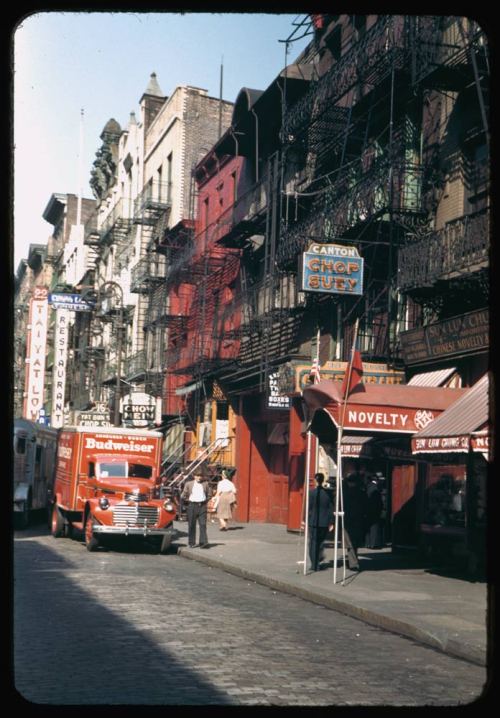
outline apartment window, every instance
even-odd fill
[[[163,193],[164,195],[162,184],[162,167],[160,166],[157,170],[157,186],[158,200],[161,202],[163,198]]]
[[[167,201],[170,202],[171,200],[172,176],[173,176],[173,153],[170,153],[167,158]]]

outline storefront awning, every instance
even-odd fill
[[[340,382],[324,380],[303,390],[303,398],[309,412],[313,414],[319,411],[326,412],[337,429],[343,420],[343,428],[349,432],[383,432],[412,434],[430,424],[447,408],[466,392],[464,389],[399,385],[359,385],[349,397],[344,412],[344,404],[341,394]]]
[[[374,441],[372,436],[354,435],[343,435],[341,442],[341,453],[343,457],[361,458],[366,457],[371,457],[373,453],[373,445]]]
[[[465,394],[458,399],[429,426],[416,433],[412,439],[412,450],[413,454],[424,453],[466,453],[471,449],[483,452],[487,451],[489,443],[489,433],[487,429],[489,418],[489,379],[487,373],[472,387],[465,390]]]
[[[445,385],[449,385],[448,381],[456,371],[456,367],[448,367],[448,368],[427,372],[416,374],[408,381],[408,386],[428,386],[439,387]]]

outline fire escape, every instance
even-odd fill
[[[134,201],[132,224],[134,228],[140,227],[140,259],[131,269],[131,292],[138,294],[136,313],[136,350],[125,362],[125,377],[130,382],[144,382],[146,392],[156,396],[161,396],[163,371],[160,357],[152,354],[148,350],[154,342],[148,341],[153,333],[162,336],[161,309],[165,304],[165,284],[166,258],[155,250],[167,228],[170,215],[171,203],[170,193],[171,189],[170,184],[150,181]]]
[[[454,22],[443,25],[434,17],[423,26],[416,49],[419,61],[416,80],[426,88],[457,93],[464,119],[458,130],[458,158],[450,173],[461,173],[466,199],[463,215],[450,219],[439,229],[432,228],[409,237],[399,253],[398,270],[398,283],[401,290],[424,308],[429,315],[445,317],[487,305],[489,294],[489,258],[490,236],[489,203],[489,129],[488,125],[489,65],[487,41],[483,32],[474,22],[464,18],[454,18]],[[428,190],[432,192],[431,182],[440,185],[441,195],[446,189],[446,182],[430,175]],[[428,153],[432,155],[432,146]]]

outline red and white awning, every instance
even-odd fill
[[[337,428],[341,425],[346,432],[395,433],[412,434],[426,427],[468,390],[453,388],[427,387],[400,385],[358,385],[344,405],[339,383],[328,380],[324,380],[303,390],[303,398],[310,413],[321,411],[326,413]]]
[[[489,381],[487,373],[460,397],[429,426],[416,433],[412,439],[412,453],[417,454],[469,453],[469,450],[480,452],[488,457],[490,440],[489,421]]]

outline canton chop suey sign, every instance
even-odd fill
[[[301,291],[336,294],[363,295],[363,275],[364,261],[356,248],[334,244],[321,244],[315,243],[310,245],[308,250],[304,252],[299,260],[299,267],[300,287]]]

